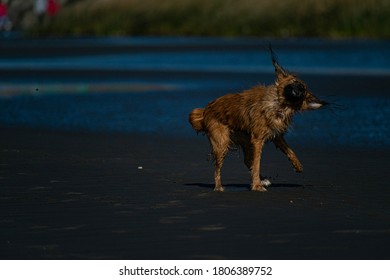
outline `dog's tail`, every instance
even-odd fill
[[[197,133],[201,132],[205,130],[204,125],[204,109],[202,108],[197,108],[193,110],[192,110],[190,114],[189,115],[189,121],[191,124],[193,128]]]

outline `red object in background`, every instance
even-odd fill
[[[7,16],[8,12],[7,7],[5,4],[0,3],[0,17],[2,17]]]
[[[55,16],[58,12],[60,8],[58,3],[54,0],[49,0],[47,4],[47,14],[50,16]]]

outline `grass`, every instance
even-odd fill
[[[40,26],[36,25],[30,29],[30,34],[73,35],[150,35],[235,36],[299,37],[321,37],[340,38],[349,37],[372,38],[390,38],[390,1],[385,0],[249,0],[121,0],[85,0],[64,8],[58,16],[50,22]]]

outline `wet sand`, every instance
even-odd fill
[[[385,149],[350,149],[326,146],[306,147],[297,144],[293,145],[305,168],[304,175],[294,173],[287,159],[269,143],[266,148],[262,164],[264,175],[270,176],[273,184],[267,193],[254,193],[249,190],[249,175],[242,162],[242,155],[238,152],[229,155],[223,170],[224,193],[213,193],[213,166],[206,158],[209,150],[206,138],[201,136],[186,137],[150,136],[143,134],[112,134],[84,133],[8,128],[2,127],[0,142],[0,259],[389,259],[390,233],[390,200],[388,162],[390,151]]]
[[[267,193],[254,193],[249,190],[250,177],[239,151],[229,155],[222,171],[226,193],[213,193],[213,165],[208,159],[209,148],[206,137],[194,134],[187,122],[188,112],[194,107],[203,106],[218,96],[261,83],[271,83],[275,79],[265,51],[268,41],[183,39],[178,38],[164,39],[95,40],[21,40],[1,41],[0,64],[0,259],[390,259],[390,235],[390,147],[388,136],[390,114],[388,96],[387,42],[285,41],[273,42],[285,65],[293,71],[300,65],[288,67],[288,62],[295,61],[301,63],[302,77],[316,94],[326,100],[341,103],[343,110],[320,110],[298,116],[288,139],[304,166],[304,174],[296,174],[285,156],[270,144],[266,146],[262,162],[262,175],[269,176],[273,184]],[[318,72],[303,63],[317,60],[331,64]]]

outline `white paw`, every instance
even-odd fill
[[[265,179],[261,180],[261,182],[262,186],[267,187],[268,187],[272,184],[271,183],[268,179]]]

